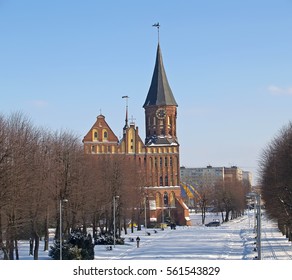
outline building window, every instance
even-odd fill
[[[170,195],[170,203],[169,201],[170,207],[175,207],[175,196],[174,192],[171,192]]]
[[[163,186],[163,178],[164,177],[160,176],[160,186]]]
[[[98,139],[98,132],[96,131],[94,131],[93,136],[93,140],[97,141]]]
[[[168,159],[169,158],[165,157],[165,166],[169,165],[168,164]]]
[[[156,193],[155,199],[156,197],[155,201],[156,199],[156,205],[157,207],[161,207],[161,197],[160,193]]]
[[[165,176],[165,185],[168,186],[168,176]]]
[[[165,192],[163,198],[164,206],[167,207],[168,205],[168,201],[169,201],[167,192]]]
[[[162,157],[160,157],[160,167],[162,167]]]

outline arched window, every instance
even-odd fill
[[[163,178],[164,177],[160,176],[160,186],[163,186]]]
[[[175,207],[175,196],[174,192],[172,192],[170,193],[169,206],[171,207]]]
[[[168,207],[169,197],[168,199],[168,194],[166,191],[163,196],[163,202],[165,207]]]
[[[160,193],[156,193],[155,199],[156,201],[156,207],[161,207],[161,194]]]
[[[93,129],[92,133],[93,141],[97,141],[98,139],[98,133],[96,129]]]
[[[168,186],[168,176],[166,174],[165,179],[165,186]]]
[[[108,140],[108,133],[106,129],[103,129],[102,134],[103,139],[101,140],[106,141]]]

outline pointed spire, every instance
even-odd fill
[[[163,63],[161,51],[159,43],[158,42],[157,50],[155,66],[153,74],[151,83],[146,100],[143,106],[143,107],[155,105],[157,106],[170,105],[178,106],[176,102],[171,89],[168,82]]]
[[[123,100],[125,97],[126,101],[126,112],[125,121],[125,125],[123,129],[124,133],[125,133],[125,132],[128,127],[128,100],[129,96],[122,96]]]

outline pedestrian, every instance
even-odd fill
[[[139,236],[136,238],[137,244],[137,248],[139,248],[140,239]]]

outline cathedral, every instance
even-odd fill
[[[123,128],[123,137],[119,140],[105,120],[105,116],[99,115],[90,130],[83,139],[84,149],[85,153],[97,156],[100,154],[122,154],[135,156],[139,165],[142,162],[145,169],[146,179],[145,193],[147,226],[155,226],[162,223],[174,223],[180,225],[190,225],[189,210],[181,198],[180,178],[179,145],[176,131],[177,109],[178,105],[170,88],[163,63],[160,44],[158,43],[154,70],[149,90],[143,107],[145,111],[145,142],[140,139],[138,127],[132,122],[128,123],[128,111],[126,110],[125,126]]]

